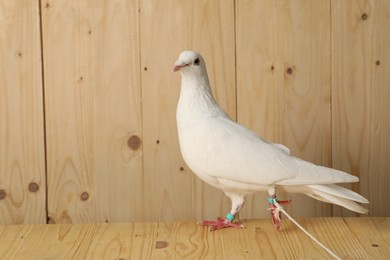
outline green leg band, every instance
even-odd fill
[[[226,216],[227,219],[231,221],[234,221],[235,218],[234,215],[233,215],[230,213],[229,212]]]
[[[274,196],[270,196],[266,199],[268,199],[269,204],[274,204],[274,201],[278,202],[278,197]]]

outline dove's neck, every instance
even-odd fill
[[[178,105],[177,110],[177,122],[179,128],[184,128],[196,123],[205,118],[224,116],[227,116],[223,110],[216,102],[212,94],[212,93],[207,75],[204,77],[199,77],[184,76],[183,74],[180,96]]]

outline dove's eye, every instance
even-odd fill
[[[196,58],[194,61],[194,65],[197,66],[200,64],[199,58]]]

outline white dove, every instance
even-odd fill
[[[183,51],[174,65],[173,71],[180,71],[182,77],[180,97],[178,103],[176,115],[180,148],[184,160],[191,170],[201,179],[207,183],[223,191],[230,199],[232,203],[231,211],[227,214],[226,219],[219,218],[215,221],[203,221],[199,223],[208,226],[213,230],[229,227],[244,227],[241,225],[233,222],[237,213],[242,209],[246,195],[261,191],[268,191],[268,200],[271,207],[271,214],[275,228],[279,229],[280,216],[275,212],[276,190],[305,194],[318,200],[336,204],[359,213],[365,213],[369,211],[355,202],[369,203],[367,199],[352,191],[334,184],[341,183],[358,182],[358,178],[344,172],[329,168],[315,165],[311,163],[290,155],[289,149],[283,145],[270,143],[259,137],[256,133],[233,121],[216,102],[212,94],[204,60],[201,55],[193,51]]]

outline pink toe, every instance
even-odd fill
[[[202,221],[197,223],[203,226],[208,226],[210,227],[210,231],[213,231],[229,227],[239,228],[243,228],[243,225],[237,223],[233,223],[229,220],[227,219],[223,219],[219,217],[214,221]]]

